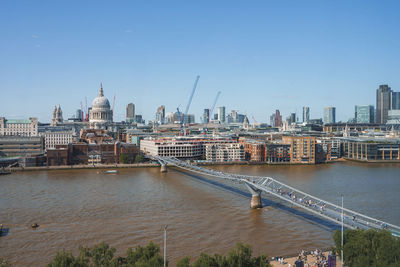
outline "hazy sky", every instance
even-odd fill
[[[164,103],[167,111],[184,110],[197,74],[201,76],[189,113],[194,113],[198,122],[203,109],[211,106],[218,91],[222,92],[217,105],[237,110],[261,122],[269,121],[270,114],[279,108],[285,119],[293,111],[301,118],[302,106],[310,106],[311,118],[321,118],[324,106],[332,105],[337,107],[337,120],[346,120],[353,116],[355,104],[375,104],[376,87],[385,82],[396,91],[400,91],[400,1],[325,1],[321,0],[289,1],[65,1],[36,1],[2,0],[0,4],[0,115],[9,118],[38,117],[41,122],[50,121],[54,104],[60,104],[65,118],[70,117],[87,96],[89,106],[98,93],[99,83],[103,82],[104,92],[111,102],[116,93],[115,120],[124,120],[126,105],[131,102],[136,104],[136,113],[142,114],[146,120],[154,119],[157,107]]]

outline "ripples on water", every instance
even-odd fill
[[[64,248],[76,253],[79,245],[92,246],[104,241],[115,247],[120,254],[124,254],[127,248],[147,244],[150,240],[162,245],[162,225],[168,224],[168,258],[173,266],[178,259],[186,255],[197,257],[201,252],[212,253],[225,253],[239,241],[251,244],[255,254],[281,255],[294,254],[303,249],[325,248],[332,245],[331,235],[334,227],[297,209],[283,204],[276,199],[265,196],[267,206],[259,210],[250,210],[248,193],[242,188],[229,184],[229,189],[210,183],[200,177],[170,168],[168,173],[162,175],[157,168],[121,169],[118,175],[106,175],[100,170],[83,170],[22,172],[0,177],[0,222],[10,229],[8,235],[0,238],[0,256],[6,258],[16,266],[45,266],[59,249]],[[345,197],[345,206],[400,226],[400,194],[400,164],[376,164],[340,163],[336,164],[305,166],[219,166],[215,168],[223,171],[274,177],[283,182],[332,202],[339,204],[341,192]],[[33,231],[29,226],[36,221],[41,226]]]

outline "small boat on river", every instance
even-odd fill
[[[108,170],[104,172],[107,174],[117,174],[118,172],[118,170]]]

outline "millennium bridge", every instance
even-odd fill
[[[334,223],[352,229],[386,229],[396,236],[400,236],[400,227],[362,214],[358,212],[344,208],[299,190],[276,180],[270,177],[253,176],[223,172],[206,168],[192,164],[188,161],[183,161],[173,157],[169,157],[147,156],[150,158],[159,162],[161,166],[161,172],[167,172],[167,165],[176,167],[199,175],[213,177],[218,179],[230,181],[236,184],[243,184],[251,194],[251,208],[262,208],[261,195],[262,193],[271,195],[280,199],[287,203],[307,211],[312,214],[316,215]]]

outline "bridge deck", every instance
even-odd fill
[[[164,164],[166,163],[170,165],[196,173],[243,184],[246,184],[263,192],[272,195],[289,203],[337,224],[341,224],[342,219],[341,217],[343,211],[343,223],[345,227],[353,229],[359,228],[362,229],[388,229],[393,235],[400,236],[400,227],[362,214],[352,210],[347,209],[329,202],[323,200],[278,181],[270,177],[252,176],[222,172],[194,165],[184,161],[171,157],[154,157]]]

